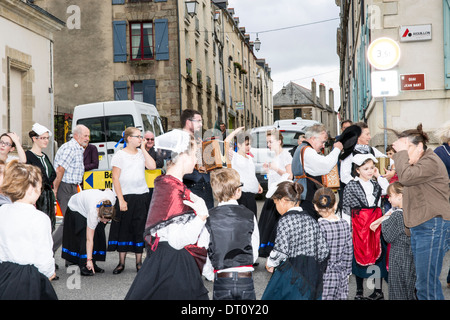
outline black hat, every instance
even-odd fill
[[[357,143],[358,137],[361,135],[362,131],[361,127],[360,127],[356,125],[352,125],[348,127],[343,131],[343,133],[335,140],[341,142],[343,145],[343,150],[340,156],[341,161],[351,154],[354,148]]]

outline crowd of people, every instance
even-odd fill
[[[33,147],[25,152],[15,133],[2,134],[0,144],[0,299],[58,299],[50,281],[57,281],[55,255],[59,247],[66,264],[78,265],[83,277],[105,272],[97,263],[105,260],[107,252],[118,251],[118,263],[112,273],[118,276],[125,268],[127,252],[134,252],[137,274],[126,295],[125,300],[209,300],[203,278],[213,282],[213,300],[256,300],[253,273],[259,257],[265,258],[265,269],[272,274],[261,300],[383,300],[383,280],[388,286],[389,300],[443,300],[444,296],[439,278],[446,252],[450,246],[450,122],[435,132],[442,145],[433,151],[427,145],[429,138],[420,125],[413,129],[395,133],[397,139],[387,155],[370,146],[370,130],[365,123],[343,122],[344,128],[327,155],[323,151],[329,135],[322,124],[310,126],[296,149],[290,152],[283,147],[283,135],[275,130],[267,132],[268,148],[276,154],[264,167],[268,177],[268,186],[262,211],[258,212],[255,196],[264,192],[257,179],[250,149],[251,138],[241,127],[228,134],[223,129],[221,136],[225,146],[222,150],[231,165],[209,170],[203,160],[202,117],[198,111],[187,109],[181,115],[182,128],[157,136],[130,126],[123,133],[123,146],[112,158],[112,190],[80,189],[85,171],[98,167],[98,155],[89,143],[89,129],[82,125],[75,126],[72,139],[59,148],[53,161],[43,152],[53,132],[38,123],[34,124],[29,134]],[[327,186],[323,179],[335,166],[339,167],[340,185],[338,189]],[[154,180],[154,188],[147,187],[145,171],[162,167],[165,171]],[[64,215],[63,222],[56,228],[55,201]],[[356,295],[349,298],[349,282],[352,273],[356,281]],[[383,170],[377,168],[380,158],[391,158],[389,167]],[[374,280],[373,292],[367,296],[364,291],[369,278]],[[104,228],[108,222],[110,226],[108,238]],[[8,155],[16,149],[18,157]],[[447,281],[450,285],[450,270]]]

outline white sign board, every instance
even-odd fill
[[[433,39],[432,38],[432,25],[430,24],[426,24],[424,25],[400,26],[399,31],[400,41],[403,42],[424,41]]]
[[[398,75],[397,71],[373,71],[371,75],[371,79],[372,91],[371,93],[373,97],[381,97],[394,96],[398,95],[399,91],[398,84]]]
[[[367,53],[367,57],[370,64],[375,68],[381,70],[387,70],[392,68],[396,66],[400,59],[400,48],[397,42],[389,38],[385,37],[382,37],[375,40],[369,45]]]

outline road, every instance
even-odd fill
[[[118,252],[108,252],[106,256],[106,261],[97,263],[100,267],[105,269],[105,273],[96,275],[89,277],[84,277],[79,275],[78,267],[74,266],[65,267],[65,262],[61,257],[60,249],[55,255],[56,262],[59,266],[57,273],[59,280],[51,282],[60,300],[123,300],[136,275],[135,260],[134,254],[127,254],[125,270],[119,275],[113,275],[112,271],[118,263]],[[258,258],[259,265],[255,267],[254,280],[257,300],[260,300],[271,274],[266,271],[264,267],[266,258]],[[441,282],[446,300],[450,300],[450,288],[447,288],[445,281],[450,264],[450,250],[445,257],[441,275]],[[355,280],[352,275],[350,278],[349,299],[353,299],[355,292]],[[205,280],[205,285],[208,290],[211,298],[213,283]],[[385,299],[388,299],[388,286],[384,281],[383,288]],[[258,209],[261,210],[264,201],[258,200]],[[371,290],[366,289],[365,293],[370,294]],[[108,225],[107,231],[110,229]]]

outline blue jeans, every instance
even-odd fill
[[[442,290],[442,286],[439,279],[443,263],[443,259],[447,250],[449,250],[450,244],[450,221],[444,220],[440,217],[435,217],[415,227],[411,228],[411,244],[416,270],[416,282],[417,296],[419,300],[444,300],[444,296]]]

